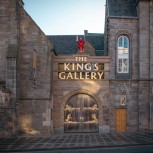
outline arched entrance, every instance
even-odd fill
[[[68,99],[64,108],[64,132],[98,132],[99,130],[99,120],[98,107],[97,103],[94,99],[94,98],[87,94],[81,93],[79,93],[72,96]]]

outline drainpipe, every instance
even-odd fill
[[[149,109],[148,122],[148,132],[150,130],[151,124],[151,89],[150,91],[151,87],[151,79],[150,81],[151,77],[150,74],[150,70],[151,66],[150,68],[151,56],[150,58],[151,54],[151,50],[150,52],[151,48],[151,45],[150,40],[151,42],[150,36],[151,38],[150,34],[151,30],[151,26],[150,17],[151,19],[150,12],[151,14],[150,9],[151,5],[151,1],[149,1],[149,11],[148,9],[149,13]]]
[[[20,61],[19,57],[20,53],[20,46],[21,38],[20,34],[21,24],[20,26],[21,22],[21,9],[23,9],[24,4],[22,0],[21,1],[17,0],[16,1],[16,8],[17,24],[17,39],[18,47],[18,51],[16,59],[16,95],[15,110],[16,120],[17,124],[16,122],[17,125],[15,133],[15,135],[18,135],[19,127],[19,113],[18,115],[19,108],[18,106],[20,101],[19,98],[20,93],[18,92],[20,92],[19,87],[20,89],[18,81],[20,81],[20,78],[18,73],[20,72],[20,68],[19,65]]]
[[[138,24],[138,58],[139,56],[138,61],[138,100],[137,104],[138,110],[138,128],[137,126],[139,132],[140,126],[140,106],[139,108],[140,104],[140,94],[139,96],[140,92],[140,17],[139,13],[138,14],[139,21]],[[138,3],[137,2],[138,8],[138,12],[139,12],[139,7],[140,7]]]
[[[50,77],[50,100],[51,98],[50,103],[50,113],[51,111],[50,118],[50,135],[53,134],[53,117],[52,119],[53,111],[53,60],[54,52],[51,52],[51,57],[50,68],[50,72],[51,76]]]

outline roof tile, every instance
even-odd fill
[[[108,0],[109,16],[118,16],[133,17],[137,17],[137,13],[135,5],[136,4],[136,0]]]
[[[48,36],[49,39],[54,45],[55,52],[60,55],[71,54],[76,54],[78,49],[76,39],[77,36],[75,35],[52,35]],[[101,50],[101,53],[100,51],[96,52],[96,55],[98,55],[102,56],[104,52],[103,53],[104,47],[104,35],[102,34],[88,34],[86,35],[86,39],[95,49],[96,50]],[[84,35],[80,35],[77,37],[82,37],[83,39]]]

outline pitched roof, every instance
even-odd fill
[[[107,0],[108,4],[107,3],[108,9],[108,16],[117,16],[122,17],[120,16],[125,17],[137,17],[136,4],[136,0]]]
[[[49,35],[48,37],[51,42],[53,43],[55,51],[57,54],[62,55],[76,54],[78,50],[77,43],[76,44],[76,39],[77,35]],[[91,34],[87,33],[85,37],[88,42],[94,47],[96,51],[96,55],[98,56],[102,56],[104,53],[104,35],[102,34]],[[80,35],[77,37],[82,37],[83,39],[84,35]]]

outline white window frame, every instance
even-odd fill
[[[117,72],[120,73],[129,73],[129,38],[127,36],[123,35],[122,35],[118,38],[117,43]],[[125,46],[125,40],[127,40],[127,44]],[[120,39],[122,39],[121,44],[120,43]]]

